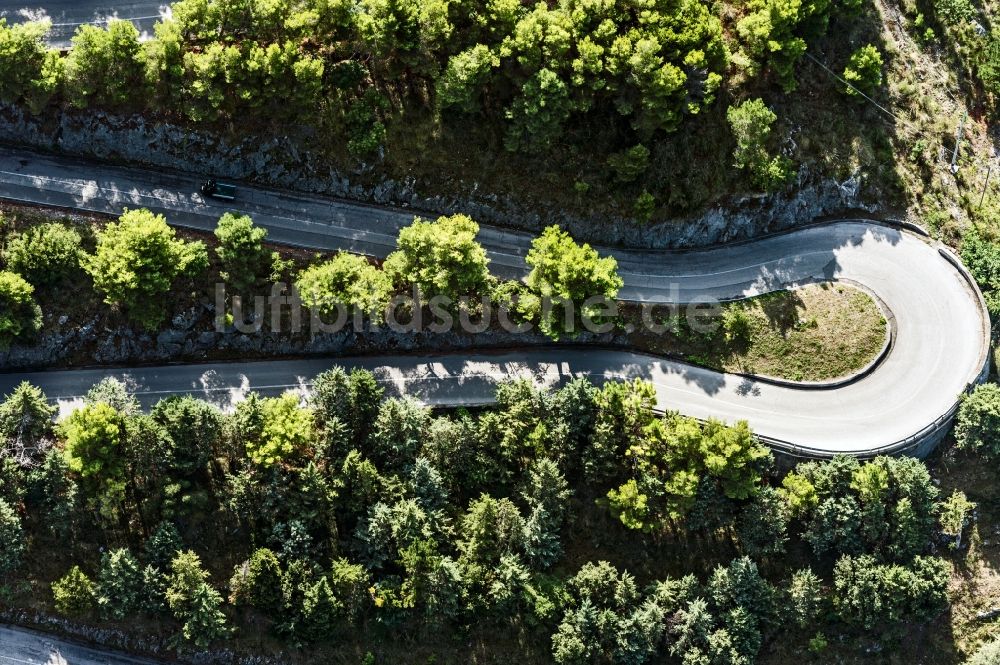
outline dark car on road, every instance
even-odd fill
[[[214,179],[210,179],[202,183],[200,190],[203,195],[222,200],[231,201],[235,199],[236,195],[236,186],[231,184],[221,183]]]

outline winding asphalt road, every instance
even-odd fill
[[[745,419],[764,440],[794,454],[827,456],[838,451],[862,455],[912,448],[914,436],[945,426],[959,395],[981,376],[988,350],[989,324],[977,289],[937,244],[910,232],[868,221],[844,220],[744,243],[691,252],[607,250],[617,258],[625,285],[619,296],[639,302],[684,303],[706,298],[743,298],[794,285],[822,280],[848,280],[866,287],[884,303],[896,321],[892,346],[882,362],[862,379],[844,386],[821,389],[771,384],[634,353],[584,348],[540,349],[491,355],[393,356],[168,366],[152,368],[46,372],[0,375],[0,391],[7,391],[20,380],[28,379],[68,406],[101,376],[115,375],[127,380],[146,403],[170,393],[192,393],[226,405],[250,389],[272,393],[295,387],[306,389],[311,376],[334,364],[369,367],[393,394],[410,394],[437,405],[488,403],[496,381],[526,375],[551,386],[581,374],[596,381],[639,376],[655,383],[659,407],[702,418]],[[171,223],[210,231],[221,213],[231,209],[251,214],[274,241],[321,249],[344,249],[382,257],[392,249],[397,230],[412,220],[413,212],[241,186],[238,201],[226,206],[197,194],[198,179],[5,149],[0,150],[0,197],[114,214],[126,207],[146,207],[165,214]],[[480,232],[496,273],[506,277],[521,276],[531,235],[486,227]]]
[[[0,665],[155,665],[154,661],[134,657],[111,651],[97,650],[72,642],[56,638],[46,634],[30,630],[0,625]]]
[[[105,25],[108,18],[130,19],[143,35],[152,35],[153,26],[168,10],[169,3],[144,0],[136,0],[125,2],[82,0],[36,0],[26,0],[22,2],[0,2],[0,16],[6,18],[9,24],[48,17],[52,22],[52,28],[48,36],[48,42],[55,47],[64,48],[69,46],[71,38],[78,27],[83,24]]]

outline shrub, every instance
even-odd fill
[[[976,14],[976,9],[970,0],[933,0],[933,5],[935,14],[940,21],[948,26],[958,27],[972,20]]]
[[[754,184],[768,191],[776,189],[788,181],[792,174],[792,165],[790,160],[780,155],[772,157],[768,152],[766,146],[772,131],[772,126],[777,118],[776,114],[767,107],[762,100],[758,98],[732,106],[727,111],[727,119],[737,144],[733,154],[736,167],[747,169]]]
[[[961,548],[962,535],[971,518],[970,513],[976,509],[976,504],[968,500],[963,492],[956,490],[941,504],[939,518],[942,535],[948,539],[949,548],[956,550]]]
[[[126,549],[121,548],[107,553],[103,556],[98,581],[96,599],[102,615],[106,618],[120,620],[128,618],[141,608],[142,597],[145,593],[142,571],[138,560]]]
[[[81,235],[74,229],[61,223],[45,223],[30,228],[14,237],[8,245],[5,254],[8,268],[24,277],[35,286],[49,286],[60,282],[70,277],[79,269],[82,252],[81,247]]]
[[[52,589],[56,610],[62,614],[69,616],[83,616],[92,611],[95,599],[95,586],[88,576],[77,566],[73,566],[63,577],[52,584]]]
[[[985,643],[967,660],[962,665],[1000,665],[1000,639],[994,637],[992,640]]]
[[[34,298],[34,287],[19,275],[8,271],[0,271],[0,349],[5,349],[14,341],[40,329],[42,325],[42,312]]]
[[[959,448],[972,450],[980,453],[989,458],[994,458],[1000,455],[1000,384],[986,383],[978,386],[969,394],[963,396],[956,420],[955,431],[955,438]]]
[[[631,148],[612,154],[607,160],[608,165],[614,173],[616,181],[626,183],[638,179],[649,167],[650,150],[641,144],[637,144]]]
[[[178,553],[171,564],[171,570],[166,591],[166,597],[169,608],[175,617],[182,625],[181,637],[198,647],[205,648],[215,640],[226,636],[229,632],[226,623],[226,618],[221,609],[223,602],[221,595],[208,584],[208,574],[203,568],[199,557],[192,551]]]
[[[646,190],[643,190],[634,202],[633,209],[636,219],[642,222],[649,222],[652,218],[655,211],[656,202],[654,196]]]
[[[846,95],[859,96],[859,92],[872,96],[883,83],[883,59],[881,54],[875,46],[869,44],[860,48],[852,54],[842,76],[850,85],[845,88]]]

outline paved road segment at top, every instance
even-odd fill
[[[94,649],[82,645],[30,630],[0,625],[0,665],[157,665],[152,661],[114,652]]]
[[[158,2],[145,0],[136,0],[121,2],[106,0],[25,0],[21,2],[0,1],[0,15],[10,24],[48,17],[53,24],[47,40],[53,47],[67,48],[75,31],[81,24],[106,25],[108,18],[130,19],[142,35],[152,35],[154,24],[169,11],[169,2],[165,1]]]
[[[953,409],[958,396],[981,375],[988,349],[989,325],[979,294],[960,269],[940,252],[937,244],[914,234],[869,221],[843,220],[743,243],[690,252],[606,249],[617,258],[625,285],[619,297],[640,302],[690,302],[700,298],[742,298],[816,280],[851,280],[879,296],[895,319],[895,334],[890,352],[870,374],[848,385],[822,389],[781,386],[634,353],[584,348],[539,349],[497,354],[370,357],[167,366],[159,368],[80,370],[0,375],[0,391],[7,391],[23,378],[38,384],[52,397],[68,403],[104,375],[126,378],[146,403],[170,393],[192,393],[226,404],[251,389],[273,392],[306,385],[313,375],[335,363],[373,369],[391,393],[409,393],[436,405],[488,403],[495,382],[515,376],[532,376],[540,383],[554,385],[573,375],[586,375],[596,381],[640,376],[656,384],[659,406],[701,418],[744,419],[766,440],[807,454],[870,453],[888,446],[892,449],[938,422]],[[42,155],[16,149],[0,149],[0,197],[115,214],[126,208],[145,207],[164,214],[172,224],[212,230],[220,214],[231,209],[249,213],[274,241],[321,249],[343,249],[382,257],[393,249],[397,230],[411,221],[414,212],[242,186],[237,201],[225,205],[199,195],[197,178]],[[484,227],[480,235],[496,273],[506,277],[522,276],[531,234]]]

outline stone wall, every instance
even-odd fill
[[[374,328],[367,323],[357,332],[349,325],[339,332],[310,334],[307,329],[295,334],[270,332],[265,322],[260,332],[242,332],[229,325],[218,331],[215,325],[215,305],[204,301],[174,316],[163,330],[150,333],[138,331],[127,325],[109,325],[97,314],[80,326],[60,316],[33,344],[16,344],[0,352],[0,366],[6,370],[103,365],[107,366],[185,362],[267,359],[281,357],[325,356],[347,356],[417,352],[439,352],[520,348],[549,345],[553,342],[536,330],[523,333],[507,332],[495,323],[489,330],[474,334],[458,329],[442,332],[394,330],[385,324]],[[573,343],[623,347],[627,345],[625,333],[596,334],[585,332],[573,339]]]
[[[861,179],[853,177],[843,182],[814,178],[806,166],[801,167],[797,183],[786,193],[738,197],[691,216],[646,224],[619,217],[578,217],[559,210],[533,210],[518,202],[512,195],[483,192],[472,182],[466,195],[460,198],[433,194],[431,185],[411,180],[382,179],[374,185],[361,185],[372,180],[373,166],[360,164],[352,173],[334,169],[321,156],[302,147],[309,142],[307,129],[295,130],[299,137],[233,140],[136,116],[122,117],[93,112],[57,111],[34,118],[18,107],[0,106],[0,141],[82,156],[257,182],[261,184],[379,204],[399,205],[436,214],[467,213],[480,222],[535,231],[557,222],[577,237],[594,243],[640,247],[686,248],[748,238],[784,229],[822,217],[863,210],[873,214],[877,208],[864,201]]]

